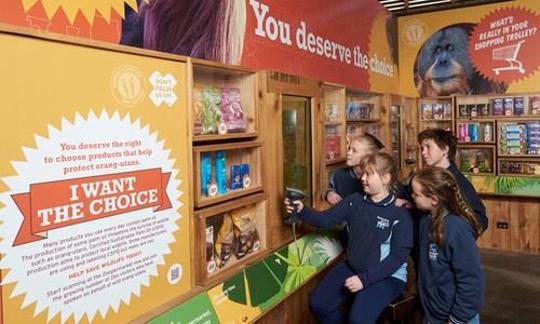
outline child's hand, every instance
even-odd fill
[[[291,214],[293,212],[294,208],[293,204],[296,205],[296,210],[299,214],[301,212],[304,206],[301,200],[297,200],[292,202],[292,205],[291,202],[287,197],[284,201],[284,202],[286,206],[287,213]]]
[[[395,206],[399,207],[403,207],[409,209],[413,208],[413,204],[407,200],[405,199],[400,198],[396,198],[395,202]]]
[[[334,191],[330,191],[327,195],[327,200],[331,205],[335,205],[336,204],[342,200],[342,198],[339,194]]]
[[[352,292],[354,293],[359,291],[363,289],[363,284],[359,277],[358,278],[357,274],[346,279],[344,285],[347,288]]]

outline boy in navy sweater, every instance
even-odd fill
[[[407,260],[412,243],[412,221],[409,213],[406,209],[395,207],[394,196],[391,191],[396,181],[397,170],[390,155],[382,153],[366,157],[361,163],[363,174],[361,179],[366,195],[357,194],[350,195],[328,210],[321,212],[303,206],[301,201],[290,202],[285,200],[289,213],[295,204],[301,219],[309,224],[325,228],[346,221],[350,229],[350,235],[347,247],[347,258],[329,271],[310,296],[309,303],[310,309],[316,318],[322,323],[374,323],[387,305],[401,294],[405,288],[407,277]],[[340,306],[352,298],[352,306],[347,319],[343,318],[343,313]]]
[[[452,174],[443,168],[435,167],[428,167],[417,172],[412,181],[413,197],[418,208],[429,213],[421,218],[419,226],[418,283],[419,294],[426,317],[426,322],[434,324],[443,323],[479,323],[479,314],[484,298],[484,278],[481,267],[478,249],[475,241],[481,232],[481,227],[472,211],[466,203]]]

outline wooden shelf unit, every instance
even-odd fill
[[[454,97],[430,97],[428,98],[420,98],[418,101],[418,108],[420,125],[419,131],[430,128],[442,128],[454,132]]]
[[[496,160],[495,147],[491,145],[460,145],[458,148],[458,167],[464,174],[475,175],[496,175]],[[465,166],[469,164],[469,169]]]
[[[324,116],[324,145],[325,159],[327,163],[345,158],[347,149],[346,134],[345,109],[345,87],[337,85],[324,83],[322,89],[324,98],[323,102]]]
[[[210,286],[216,283],[222,282],[231,276],[255,261],[267,253],[266,230],[266,218],[267,212],[266,197],[264,193],[259,193],[247,196],[236,200],[205,208],[195,211],[195,236],[196,242],[202,242],[196,246],[195,257],[196,261],[195,281],[199,284]],[[215,245],[221,228],[224,224],[223,218],[226,213],[231,218],[231,212],[237,212],[242,208],[249,208],[249,212],[253,213],[256,231],[259,237],[253,239],[253,243],[252,250],[240,258],[237,257],[235,252],[236,246],[239,242],[239,228],[234,223],[234,219],[232,224],[233,230],[232,247],[230,258],[221,268],[218,266],[219,262]],[[201,243],[206,241],[206,245]]]
[[[348,88],[346,91],[346,112],[347,134],[348,138],[369,133],[379,139],[382,143],[386,143],[386,135],[383,129],[384,123],[381,118],[383,114],[382,111],[382,95],[373,93],[368,93]]]
[[[263,185],[261,167],[261,142],[254,141],[248,142],[238,142],[197,146],[193,147],[194,173],[194,204],[196,208],[203,207],[219,203],[263,190]],[[202,155],[210,152],[212,183],[216,183],[216,151],[221,151],[225,152],[225,164],[227,184],[227,192],[221,195],[218,193],[213,196],[210,192],[208,196],[203,194],[203,186],[201,177],[202,167]],[[249,175],[251,182],[248,187],[237,189],[231,189],[231,166],[245,164],[249,165]]]
[[[193,136],[193,142],[223,141],[223,140],[244,138],[249,139],[258,136],[258,77],[256,71],[234,66],[227,66],[222,64],[196,59],[191,59],[191,79],[192,84],[191,97]]]

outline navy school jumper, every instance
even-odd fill
[[[430,231],[432,220],[430,215],[421,217],[419,227],[419,248],[418,285],[420,298],[428,321],[433,324],[444,323],[466,323],[478,314],[483,303],[484,297],[484,278],[481,267],[478,249],[476,245],[474,232],[472,226],[463,218],[446,212],[443,220],[444,226],[444,244],[439,246],[430,240]]]
[[[470,182],[457,167],[455,164],[451,163],[447,170],[453,175],[462,194],[468,205],[472,208],[473,212],[481,226],[484,232],[488,227],[488,218],[486,213],[486,209],[472,184]],[[398,196],[399,198],[403,198],[408,200],[414,204],[414,200],[412,197],[412,188],[410,183],[407,185],[401,187]]]
[[[345,167],[335,171],[330,178],[329,183],[329,188],[325,195],[326,199],[329,193],[329,192],[333,191],[339,194],[343,198],[344,198],[354,193],[359,193],[363,196],[365,193],[363,187],[360,180],[354,171],[354,167]]]
[[[365,287],[380,280],[393,275],[406,282],[406,264],[413,241],[411,216],[405,208],[399,208],[394,205],[395,198],[392,194],[376,204],[368,196],[357,193],[349,196],[328,210],[322,211],[316,211],[307,207],[303,208],[299,215],[304,222],[317,227],[327,228],[333,225],[346,221],[350,229],[350,235],[347,248],[347,262],[353,270],[360,277]]]

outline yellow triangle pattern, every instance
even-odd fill
[[[113,10],[123,18],[125,17],[124,4],[126,4],[138,12],[137,0],[21,0],[26,13],[39,1],[41,1],[47,16],[50,20],[56,14],[58,10],[62,9],[71,23],[73,23],[79,10],[89,22],[93,23],[96,13],[103,17],[108,22],[110,22],[111,14]],[[142,0],[147,3],[151,0]]]

